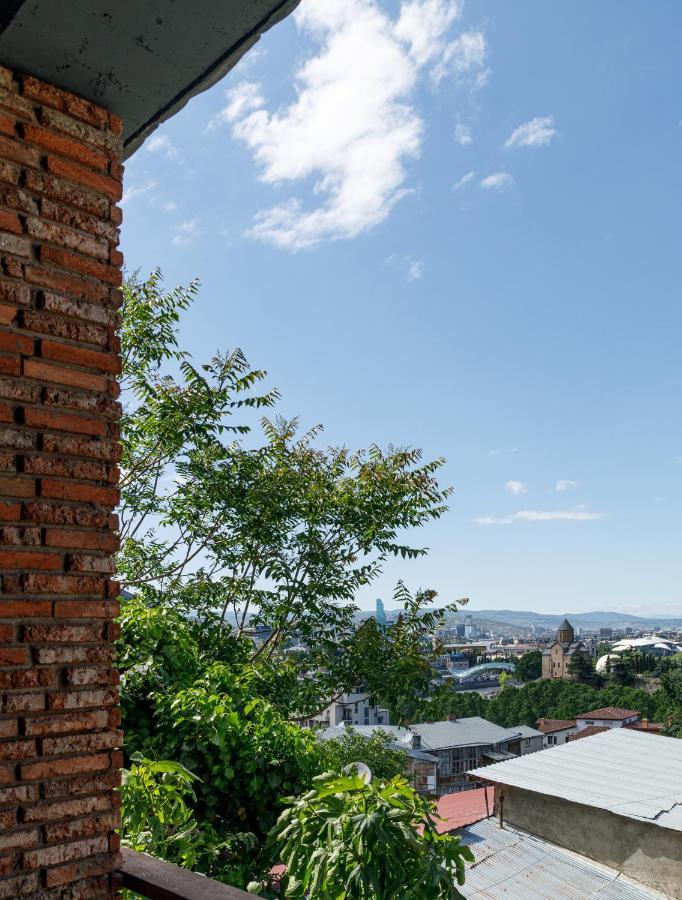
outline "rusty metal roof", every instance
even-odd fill
[[[463,892],[468,899],[485,898],[489,900],[588,900],[593,897],[603,900],[661,900],[664,895],[638,884],[612,869],[508,825],[501,830],[494,819],[485,819],[463,829],[460,833],[463,843],[469,845],[475,856],[476,862],[467,868]]]

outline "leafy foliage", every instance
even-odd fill
[[[407,751],[394,746],[392,734],[380,729],[375,730],[368,738],[350,728],[340,737],[326,740],[322,746],[324,768],[331,771],[340,772],[354,763],[361,762],[369,767],[374,778],[381,781],[386,781],[405,774],[408,762]]]
[[[317,778],[312,789],[299,798],[288,798],[290,806],[282,813],[272,834],[277,858],[286,864],[285,897],[337,898],[341,900],[400,897],[406,900],[436,900],[462,897],[456,886],[464,883],[464,861],[473,861],[473,854],[455,836],[437,833],[433,804],[418,795],[403,778],[397,777],[386,783],[366,782],[357,775],[338,776],[326,774]]]
[[[600,676],[596,673],[593,660],[587,652],[582,650],[576,650],[570,659],[568,667],[568,673],[580,683],[595,686],[599,685]]]
[[[531,651],[522,655],[515,664],[515,677],[518,681],[527,682],[540,678],[542,671],[542,653],[539,651]]]

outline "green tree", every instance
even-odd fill
[[[289,798],[290,805],[282,814],[271,834],[277,858],[286,864],[285,897],[338,898],[342,900],[371,900],[394,897],[406,900],[434,900],[463,897],[456,886],[465,883],[465,861],[473,861],[473,853],[455,836],[437,833],[433,803],[419,796],[401,777],[387,783],[367,782],[355,774],[340,777],[327,774],[317,778],[313,788],[299,798]]]
[[[396,746],[394,737],[388,732],[378,729],[369,736],[364,736],[351,728],[339,737],[326,740],[322,745],[322,755],[324,769],[341,773],[345,767],[360,761],[369,767],[374,778],[381,781],[386,781],[396,776],[405,775],[408,763],[408,756],[406,750]]]
[[[528,682],[540,678],[542,671],[542,653],[539,651],[531,651],[522,655],[516,663],[515,674],[516,679],[523,682]]]
[[[576,650],[571,657],[568,667],[568,673],[579,682],[586,685],[595,686],[598,682],[599,677],[595,671],[594,664],[592,659],[587,652],[580,650]]]

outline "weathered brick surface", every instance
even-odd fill
[[[120,344],[117,334],[122,257],[117,247],[121,214],[115,203],[121,197],[120,121],[99,107],[29,76],[17,76],[0,66],[0,898],[39,897],[43,900],[93,900],[114,897],[118,886],[110,871],[118,863],[118,794],[121,736],[113,640],[117,634],[118,584],[111,580],[118,522],[112,510],[118,499],[118,445]]]

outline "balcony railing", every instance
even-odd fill
[[[254,896],[236,888],[220,883],[204,876],[184,869],[160,859],[128,849],[122,848],[123,862],[119,873],[122,878],[122,886],[150,900],[243,900]]]

